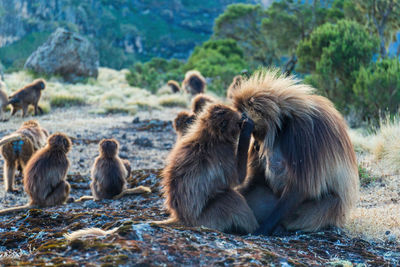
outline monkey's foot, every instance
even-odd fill
[[[7,193],[11,193],[14,194],[20,192],[18,190],[14,189],[7,189],[6,191]]]
[[[67,203],[71,203],[75,202],[75,199],[73,197],[69,197],[67,200]]]

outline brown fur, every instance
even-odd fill
[[[0,80],[0,117],[3,122],[5,119],[5,114],[6,108],[8,104],[8,98],[6,92],[6,86],[4,82]]]
[[[227,106],[219,104],[215,104],[208,107],[195,122],[190,132],[178,141],[168,157],[167,165],[163,171],[163,185],[164,195],[166,199],[165,204],[172,217],[167,223],[179,221],[188,226],[204,226],[226,232],[248,233],[254,231],[258,226],[255,218],[242,195],[232,188],[241,182],[236,168],[238,163],[236,158],[241,119],[240,114]]]
[[[234,77],[232,82],[228,88],[227,93],[227,97],[228,99],[232,99],[233,92],[237,90],[240,86],[243,80],[243,77],[240,75],[238,75]]]
[[[190,127],[194,122],[196,118],[203,110],[207,104],[215,103],[216,101],[215,99],[211,97],[204,94],[198,94],[192,101],[192,113],[190,113],[186,111],[182,111],[178,114],[173,123],[173,126],[179,138],[186,134],[186,133]]]
[[[192,101],[192,112],[197,115],[204,110],[205,106],[208,104],[216,103],[217,101],[213,98],[210,96],[203,94],[198,94]]]
[[[1,153],[5,161],[4,166],[4,173],[3,178],[6,191],[10,192],[14,191],[13,187],[14,183],[15,172],[18,166],[23,170],[28,162],[28,161],[37,150],[45,146],[48,133],[43,127],[42,129],[37,121],[30,120],[23,123],[21,127],[16,132],[4,137],[0,141],[1,149],[0,147]]]
[[[178,136],[178,139],[182,137],[182,136],[186,134],[190,126],[194,122],[195,118],[195,115],[190,113],[186,111],[180,111],[176,117],[173,122],[173,127],[175,130]]]
[[[38,111],[42,112],[41,108],[38,105],[41,95],[41,91],[45,89],[46,85],[45,81],[42,79],[38,79],[29,84],[15,92],[9,96],[9,101],[8,103],[12,105],[12,110],[11,115],[13,115],[20,109],[22,109],[22,118],[27,114],[29,104],[34,106],[34,114],[37,115]]]
[[[30,198],[30,204],[42,207],[58,205],[62,204],[67,201],[69,195],[70,187],[69,183],[66,180],[67,171],[70,165],[67,155],[71,147],[71,141],[64,133],[55,133],[48,138],[48,144],[43,148],[36,152],[29,161],[24,172],[24,188]]]
[[[182,87],[186,92],[192,94],[190,95],[195,95],[200,93],[204,93],[206,89],[206,82],[205,78],[201,75],[201,73],[195,70],[191,70],[193,71],[189,71],[185,74],[185,78],[182,83]]]
[[[91,187],[92,194],[95,200],[106,199],[111,199],[119,196],[118,198],[130,193],[134,194],[152,191],[150,189],[146,190],[135,190],[126,188],[126,180],[130,175],[131,168],[129,162],[129,161],[121,159],[118,155],[119,144],[117,140],[113,139],[103,139],[99,144],[99,150],[100,154],[96,159],[92,168],[91,174],[92,178]]]
[[[180,91],[181,90],[180,86],[178,82],[173,80],[169,80],[167,83],[167,84],[171,89],[173,93],[176,93]]]
[[[248,176],[245,183],[240,189],[250,203],[256,194],[261,198],[268,198],[257,192],[270,191],[278,201],[271,213],[271,209],[253,209],[257,218],[262,218],[261,227],[257,232],[267,234],[271,233],[278,224],[282,224],[289,230],[316,231],[327,226],[343,226],[350,211],[357,200],[359,186],[357,165],[354,151],[348,135],[345,121],[329,100],[321,96],[313,95],[311,87],[300,83],[292,77],[281,77],[276,70],[257,73],[242,83],[240,89],[233,93],[234,106],[240,111],[246,113],[255,123],[253,137],[260,145],[259,151],[254,150],[250,151]],[[251,208],[255,205],[248,203]]]

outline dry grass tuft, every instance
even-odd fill
[[[378,207],[357,207],[352,213],[349,221],[346,226],[346,230],[348,230],[351,235],[355,235],[363,238],[383,241],[396,242],[400,242],[400,204],[388,204]]]

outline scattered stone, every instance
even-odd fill
[[[153,144],[151,140],[145,137],[139,137],[134,140],[134,144],[137,145],[145,147],[153,147]]]

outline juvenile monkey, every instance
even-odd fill
[[[20,109],[22,109],[22,118],[27,114],[29,104],[34,106],[34,111],[35,117],[38,113],[38,111],[43,112],[41,108],[38,105],[41,95],[41,91],[45,89],[46,85],[44,79],[38,79],[29,84],[10,95],[8,103],[12,105],[12,110],[11,115],[13,115]]]
[[[354,150],[347,132],[347,127],[343,118],[330,101],[324,97],[313,94],[313,90],[310,86],[300,83],[291,76],[283,78],[275,69],[256,73],[248,79],[242,82],[240,89],[233,92],[233,103],[238,110],[247,114],[254,122],[253,136],[256,143],[251,149],[248,176],[239,190],[245,197],[260,223],[259,234],[272,234],[278,226],[282,226],[289,230],[315,231],[330,226],[343,226],[350,211],[357,201],[359,186],[358,169]],[[265,205],[253,204],[265,200]]]
[[[232,99],[232,96],[233,92],[239,88],[243,80],[243,77],[240,75],[238,75],[234,77],[232,82],[228,88],[227,93],[227,97],[228,99]]]
[[[48,135],[47,130],[41,127],[37,121],[30,120],[23,123],[21,127],[15,132],[2,138],[0,141],[0,151],[5,161],[4,166],[4,173],[3,178],[6,192],[11,192],[15,191],[13,187],[14,183],[15,172],[18,166],[22,170],[24,169],[28,161],[36,151],[45,146]]]
[[[199,113],[201,113],[206,105],[211,103],[215,103],[216,101],[215,99],[211,97],[204,94],[198,94],[192,101],[192,113],[186,112],[188,111],[183,111],[179,112],[173,123],[173,126],[179,138],[184,135],[185,135],[191,125],[192,125]]]
[[[250,138],[253,127],[252,121],[244,117],[230,107],[220,104],[214,104],[209,106],[196,120],[190,132],[178,141],[168,157],[167,164],[163,171],[163,189],[166,200],[165,205],[172,217],[168,220],[156,223],[163,224],[174,224],[178,222],[188,226],[204,226],[226,232],[237,233],[250,233],[257,229],[258,224],[254,215],[242,195],[237,192],[233,187],[241,183],[246,175],[247,156]]]
[[[70,163],[67,156],[71,146],[71,141],[65,134],[59,133],[55,133],[48,138],[46,146],[35,153],[29,161],[24,171],[24,188],[30,199],[28,205],[1,210],[0,214],[4,214],[23,210],[35,207],[45,207],[59,205],[64,203],[68,200],[70,189],[70,185],[66,180],[67,171],[69,167]]]
[[[190,95],[195,95],[200,93],[204,93],[206,88],[206,81],[205,79],[199,71],[195,70],[191,70],[191,71],[186,72],[184,81],[182,83],[182,87],[186,92],[192,94]]]
[[[129,178],[131,168],[129,163],[127,160],[123,160],[118,156],[119,144],[117,140],[113,139],[102,139],[99,144],[99,149],[100,155],[96,158],[91,171],[92,181],[90,185],[93,197],[89,196],[83,196],[78,201],[90,200],[91,199],[97,200],[104,199],[118,199],[125,195],[132,194],[151,193],[151,189],[144,186],[140,186],[135,188],[129,189],[126,188],[126,179]]]
[[[1,121],[5,121],[5,114],[6,108],[8,104],[8,98],[6,92],[6,84],[2,81],[0,79],[0,117]]]
[[[176,93],[180,91],[181,90],[180,87],[179,83],[177,81],[173,80],[169,80],[167,83],[167,84],[171,89],[173,93]]]
[[[177,134],[177,139],[181,138],[182,136],[186,134],[188,130],[190,125],[194,122],[195,118],[195,115],[190,113],[187,111],[180,111],[177,116],[174,120],[173,123],[173,127],[175,130]]]

